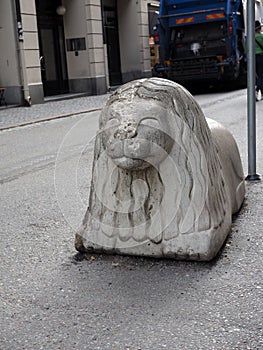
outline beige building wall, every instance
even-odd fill
[[[76,92],[85,92],[88,94],[98,94],[106,92],[106,84],[105,61],[103,43],[102,21],[100,0],[64,0],[62,4],[66,7],[66,12],[63,19],[64,21],[64,25],[65,39],[85,38],[85,50],[75,51],[67,51],[67,60],[69,84],[70,90]]]
[[[21,24],[21,28],[20,37],[18,34],[17,14],[14,0],[10,1],[5,0],[0,2],[0,21],[1,25],[0,32],[0,85],[6,88],[5,95],[6,102],[9,104],[24,104],[25,99],[29,103],[38,103],[43,102],[43,93],[40,68],[39,63],[39,52],[35,6],[35,0],[20,0]]]
[[[5,98],[8,103],[21,103],[21,80],[20,73],[18,56],[18,52],[16,24],[16,19],[13,4],[14,3],[10,1],[5,0],[0,2],[0,87],[5,87]]]
[[[118,3],[118,18],[119,30],[120,52],[122,74],[123,82],[127,82],[133,79],[150,76],[151,74],[150,61],[148,19],[148,14],[147,1],[141,1],[119,0]]]
[[[16,103],[23,104],[26,99],[34,104],[43,102],[44,99],[39,57],[39,51],[38,32],[35,0],[20,0],[21,19],[23,32],[18,41],[17,18],[16,13],[15,0],[1,0],[0,5],[0,86],[6,88],[5,96],[8,103]],[[65,37],[66,44],[68,39],[85,38],[85,47],[77,51],[66,50],[67,68],[70,92],[83,92],[89,95],[93,95],[105,93],[109,87],[107,52],[106,46],[103,42],[103,28],[101,0],[63,0],[62,2],[67,10],[63,17]],[[117,5],[119,32],[121,68],[122,79],[124,83],[131,80],[151,75],[149,41],[147,0],[136,1],[130,0],[118,0]]]
[[[86,23],[85,4],[85,0],[77,0],[73,1],[69,0],[64,0],[63,3],[66,9],[66,12],[63,18],[64,22],[64,27],[65,39],[85,38],[85,42],[87,47],[87,36]],[[68,69],[68,79],[79,79],[80,77],[87,78],[90,76],[89,61],[89,57],[87,49],[86,50],[77,51],[77,56],[74,51],[67,51],[66,53]]]

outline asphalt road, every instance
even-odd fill
[[[99,349],[104,350],[148,350],[245,349],[263,349],[263,247],[262,238],[263,216],[263,182],[248,183],[245,203],[238,216],[234,218],[232,230],[218,258],[209,263],[202,263],[115,256],[77,254],[74,248],[74,233],[80,224],[86,209],[90,182],[94,137],[98,123],[98,111],[80,115],[8,130],[0,132],[1,162],[0,168],[1,218],[0,343],[0,350],[41,350]],[[205,94],[196,96],[206,115],[224,124],[234,134],[239,147],[246,175],[247,169],[246,113],[246,90],[240,90],[224,93]],[[263,157],[261,153],[263,136],[263,101],[257,104],[258,173],[263,173]]]

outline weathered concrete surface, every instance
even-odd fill
[[[263,287],[262,282],[263,248],[262,232],[263,222],[263,183],[247,184],[246,200],[239,215],[233,222],[231,233],[218,259],[209,263],[202,263],[103,255],[77,255],[73,245],[73,236],[86,210],[93,155],[93,144],[86,148],[86,141],[94,136],[97,129],[98,115],[91,113],[83,126],[78,117],[16,129],[0,133],[1,154],[0,173],[1,180],[0,241],[1,258],[0,265],[0,349],[9,350],[59,350],[129,350],[158,350],[162,349],[191,350],[201,349],[206,350],[261,350],[263,342],[262,328],[263,320]],[[206,114],[224,124],[234,135],[240,150],[245,172],[247,172],[246,146],[246,89],[230,92],[196,96]],[[263,174],[263,153],[259,151],[263,146],[263,102],[258,102],[256,106],[258,114],[257,124],[258,148],[258,172]],[[78,196],[70,192],[77,181],[78,193],[83,201],[81,206]],[[56,172],[56,191],[53,183]],[[57,162],[57,151],[62,146]],[[77,178],[75,172],[76,164],[78,169]]]
[[[91,188],[88,207],[83,223],[76,235],[76,249],[82,252],[104,252],[131,255],[207,261],[215,257],[230,231],[233,214],[238,212],[244,200],[245,188],[243,170],[237,145],[231,133],[219,123],[210,119],[206,120],[200,107],[190,93],[178,84],[164,79],[151,78],[132,81],[119,88],[110,97],[100,116],[100,127],[96,137]]]

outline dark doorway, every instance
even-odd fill
[[[36,7],[38,28],[40,51],[40,59],[42,79],[45,97],[46,96],[61,94],[68,92],[68,83],[65,50],[64,30],[63,23],[63,16],[59,16],[55,10],[61,5],[61,0],[44,0],[46,1],[36,0]]]
[[[114,86],[122,84],[121,65],[120,59],[119,38],[118,31],[117,0],[102,0],[102,9],[104,29],[104,42],[107,46],[108,63],[109,77],[110,85]]]

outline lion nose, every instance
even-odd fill
[[[120,125],[114,134],[114,138],[121,140],[128,139],[136,137],[137,133],[137,129],[136,125],[130,122],[126,122],[128,123],[122,124]]]

